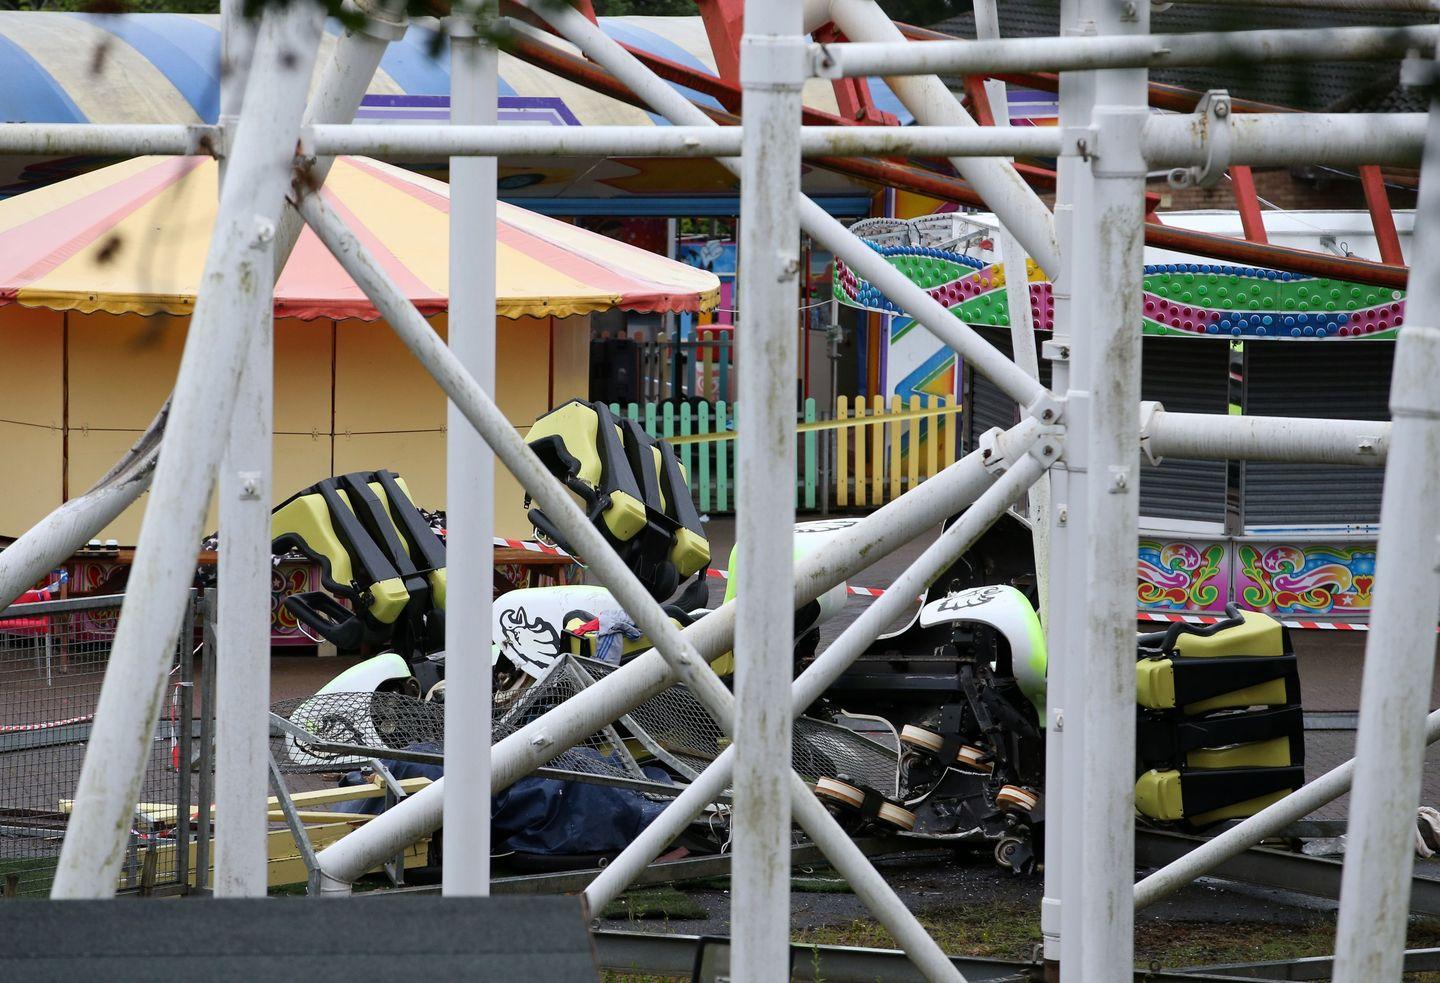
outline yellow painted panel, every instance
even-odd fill
[[[573,399],[589,399],[589,358],[591,329],[591,320],[588,315],[561,319],[552,319],[552,358],[551,409]]]
[[[58,427],[63,424],[63,315],[59,312],[27,308],[11,304],[0,309],[0,364],[7,367],[4,384],[0,389],[0,419]]]
[[[445,501],[445,434],[437,429],[432,432],[363,435],[338,433],[335,438],[335,474],[364,470],[390,469],[404,477],[411,493],[410,497],[417,506],[429,509],[441,508]]]
[[[497,319],[496,349],[497,366],[496,403],[514,427],[527,427],[551,408],[551,317],[527,317],[515,319]]]
[[[145,430],[173,388],[182,353],[189,318],[182,317],[70,313],[69,318],[69,375],[70,429],[99,429]],[[76,489],[72,468],[72,489]]]
[[[0,444],[12,464],[4,481],[5,494],[0,495],[0,535],[18,536],[62,502],[63,438],[60,430],[10,423],[0,422]],[[24,462],[24,466],[12,466],[17,462]]]
[[[337,435],[337,468],[344,470],[338,462],[338,444],[343,434],[388,433],[409,430],[438,430],[444,426],[446,401],[438,386],[384,322],[352,321],[339,322],[336,334],[335,397],[335,431]],[[445,318],[437,317],[430,321],[443,339],[445,335]]]
[[[334,322],[327,320],[304,321],[286,318],[275,322],[275,428],[277,433],[329,434],[331,420],[331,375]]]
[[[276,434],[274,441],[272,495],[272,504],[278,504],[300,490],[331,475],[332,438],[326,433],[317,438],[303,434]]]
[[[520,484],[503,465],[497,463],[495,486],[495,535],[503,538],[528,539],[532,537],[533,528],[526,516],[524,505],[524,491]]]
[[[72,427],[69,442],[69,484],[72,497],[81,494],[113,466],[140,436],[141,430],[114,431],[84,430]],[[121,546],[132,546],[136,544],[144,508],[148,500],[148,492],[128,508],[95,538],[116,539]],[[213,494],[204,527],[207,534],[218,528],[218,512]]]

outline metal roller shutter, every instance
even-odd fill
[[[1161,337],[1145,337],[1142,344],[1141,399],[1158,401],[1173,412],[1228,414],[1229,396],[1229,340]],[[1208,461],[1166,458],[1159,467],[1141,463],[1140,514],[1147,517],[1223,523],[1225,516],[1226,462]]]
[[[1394,352],[1394,341],[1258,342],[1247,342],[1246,414],[1368,420],[1389,420],[1388,399]],[[1242,482],[1244,519],[1247,526],[1366,524],[1378,522],[1384,469],[1271,462],[1245,462]]]
[[[968,396],[968,420],[964,428],[964,445],[967,452],[973,450],[978,437],[993,427],[1008,428],[1019,421],[1018,409],[1013,400],[998,389],[991,381],[967,366],[964,374]],[[979,327],[978,333],[1008,357],[1014,357],[1009,328]],[[1049,363],[1041,358],[1040,363],[1041,383],[1049,387],[1051,375]],[[1041,342],[1046,335],[1037,335],[1037,354]]]

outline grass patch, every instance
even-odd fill
[[[38,858],[11,858],[0,860],[0,886],[9,886],[13,878],[20,897],[48,897],[58,864],[58,857],[42,857]]]
[[[629,891],[605,907],[600,917],[609,920],[688,920],[703,919],[708,916],[707,910],[692,898],[672,887],[664,886]]]

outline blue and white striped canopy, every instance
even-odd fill
[[[0,120],[11,122],[214,122],[218,114],[220,44],[218,14],[100,14],[0,11]],[[387,50],[359,116],[363,118],[426,120],[447,117],[449,85],[448,56],[442,43],[437,52],[432,26],[417,24]],[[501,116],[504,123],[582,125],[664,123],[660,119],[502,54],[500,68]],[[717,74],[705,32],[699,17],[601,17],[601,26],[611,37],[704,72]],[[806,92],[806,103],[834,113],[835,99],[828,84],[815,81]],[[877,104],[908,122],[909,116],[882,81],[873,82]],[[341,29],[333,20],[327,27],[320,65]],[[676,85],[679,90],[704,105],[721,108],[716,100]]]

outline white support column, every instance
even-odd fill
[[[1440,98],[1432,91],[1429,126],[1422,170],[1407,308],[1417,316],[1399,331],[1390,398],[1392,419],[1390,450],[1383,489],[1374,605],[1364,667],[1355,774],[1336,943],[1335,979],[1343,983],[1400,980],[1409,908],[1414,829],[1424,754],[1424,719],[1428,710],[1435,649],[1435,626],[1440,607],[1440,437],[1440,328],[1434,327],[1440,303]]]
[[[216,897],[264,897],[267,887],[268,737],[271,577],[269,540],[273,423],[273,238],[262,244],[257,267],[260,273],[244,307],[235,307],[236,328],[245,335],[242,373],[219,479],[219,516],[220,528],[216,659],[203,670],[216,673],[215,892]],[[255,23],[242,16],[240,0],[224,0],[221,13],[222,63],[220,121],[225,135],[233,135],[238,122],[255,42]],[[221,188],[228,173],[224,156],[220,162]]]
[[[489,894],[492,682],[490,656],[493,585],[494,453],[452,401],[447,412],[447,559],[445,757],[449,788],[444,809],[448,835],[443,855],[443,893],[451,897]],[[496,157],[466,157],[450,159],[450,298],[448,332],[450,349],[486,392],[495,393],[496,274]],[[478,34],[488,26],[468,16],[454,16],[447,22],[451,43],[451,122],[457,124],[494,124],[497,118],[498,52]]]
[[[246,333],[234,312],[254,309],[269,280],[259,265],[271,260],[263,244],[273,237],[289,183],[309,79],[318,44],[323,12],[317,7],[297,4],[267,13],[257,43],[254,72],[246,93],[246,113],[236,130],[226,183],[177,380],[174,408],[142,527],[131,582],[101,693],[72,816],[52,890],[53,898],[106,898],[114,892],[162,698],[168,662],[177,640],[207,507],[234,408],[246,346]]]
[[[1080,747],[1067,749],[1065,763],[1082,794],[1066,802],[1065,824],[1078,830],[1074,859],[1065,869],[1063,924],[1066,943],[1061,970],[1065,980],[1112,980],[1128,977],[1133,970],[1133,771],[1135,719],[1134,583],[1138,508],[1138,414],[1143,243],[1143,198],[1146,169],[1139,138],[1147,113],[1146,71],[1130,69],[1096,73],[1093,122],[1088,135],[1090,192],[1077,200],[1072,233],[1073,266],[1072,400],[1066,411],[1073,445],[1083,445],[1085,471],[1071,474],[1070,491],[1079,487],[1087,502],[1084,509],[1069,508],[1070,549],[1084,557],[1085,610],[1072,612],[1061,631],[1083,630],[1073,675],[1067,679],[1067,722],[1080,718]],[[1149,6],[1124,0],[1094,0],[1094,19],[1100,35],[1143,34],[1148,28]],[[1078,955],[1069,945],[1079,940]]]
[[[1076,604],[1073,590],[1063,589],[1049,595],[1044,613],[1048,655],[1047,675],[1044,892],[1040,909],[1045,961],[1052,967],[1062,960],[1062,902],[1065,884],[1078,881],[1078,824],[1072,822],[1071,771],[1080,745],[1081,715],[1065,713],[1076,702],[1072,692],[1084,607]],[[1076,156],[1063,156],[1057,160],[1056,230],[1061,252],[1059,269],[1051,284],[1055,310],[1047,356],[1051,362],[1052,392],[1065,399],[1064,421],[1070,434],[1084,433],[1078,423],[1088,412],[1087,394],[1074,392],[1069,351],[1075,323],[1071,292],[1075,280],[1074,207],[1089,179]],[[1083,484],[1071,481],[1072,472],[1082,468],[1086,450],[1080,441],[1071,439],[1061,459],[1047,473],[1051,507],[1048,524],[1049,546],[1047,583],[1067,585],[1084,582],[1084,553],[1074,544],[1069,515],[1084,508]],[[1063,133],[1088,123],[1093,102],[1093,83],[1088,75],[1072,72],[1060,74],[1060,127]],[[1061,0],[1060,31],[1067,35],[1078,32],[1082,0]],[[1064,946],[1079,959],[1080,939]]]
[[[1016,364],[1038,382],[1040,378],[1028,278],[1029,256],[1008,225],[1001,222],[998,239],[999,257],[1004,269],[1013,358]],[[1043,626],[1048,626],[1050,529],[1049,525],[1050,479],[1047,471],[1041,475],[1029,492],[1028,515],[1031,525],[1040,618]],[[1010,118],[1006,83],[998,79],[986,79],[984,86],[995,128],[1010,129]],[[996,0],[973,0],[977,39],[996,39],[1000,37]]]
[[[1059,253],[1052,214],[1011,163],[1002,160],[954,158],[950,161],[964,179],[971,183],[1042,267],[1053,275],[1059,265]],[[946,85],[935,75],[886,77],[887,83],[920,124],[939,126],[973,127],[977,125]],[[829,0],[828,14],[849,39],[856,42],[905,42],[904,36],[875,0]]]
[[[795,343],[795,300],[798,288],[800,229],[795,203],[800,194],[800,94],[805,75],[800,4],[747,0],[741,51],[741,77],[746,128],[741,163],[740,284],[745,340],[738,352],[738,402],[746,422],[737,442],[737,498],[736,757],[733,892],[733,978],[745,982],[788,979],[791,816],[791,720],[789,690],[793,675],[793,532],[795,505],[795,409],[798,358]]]

